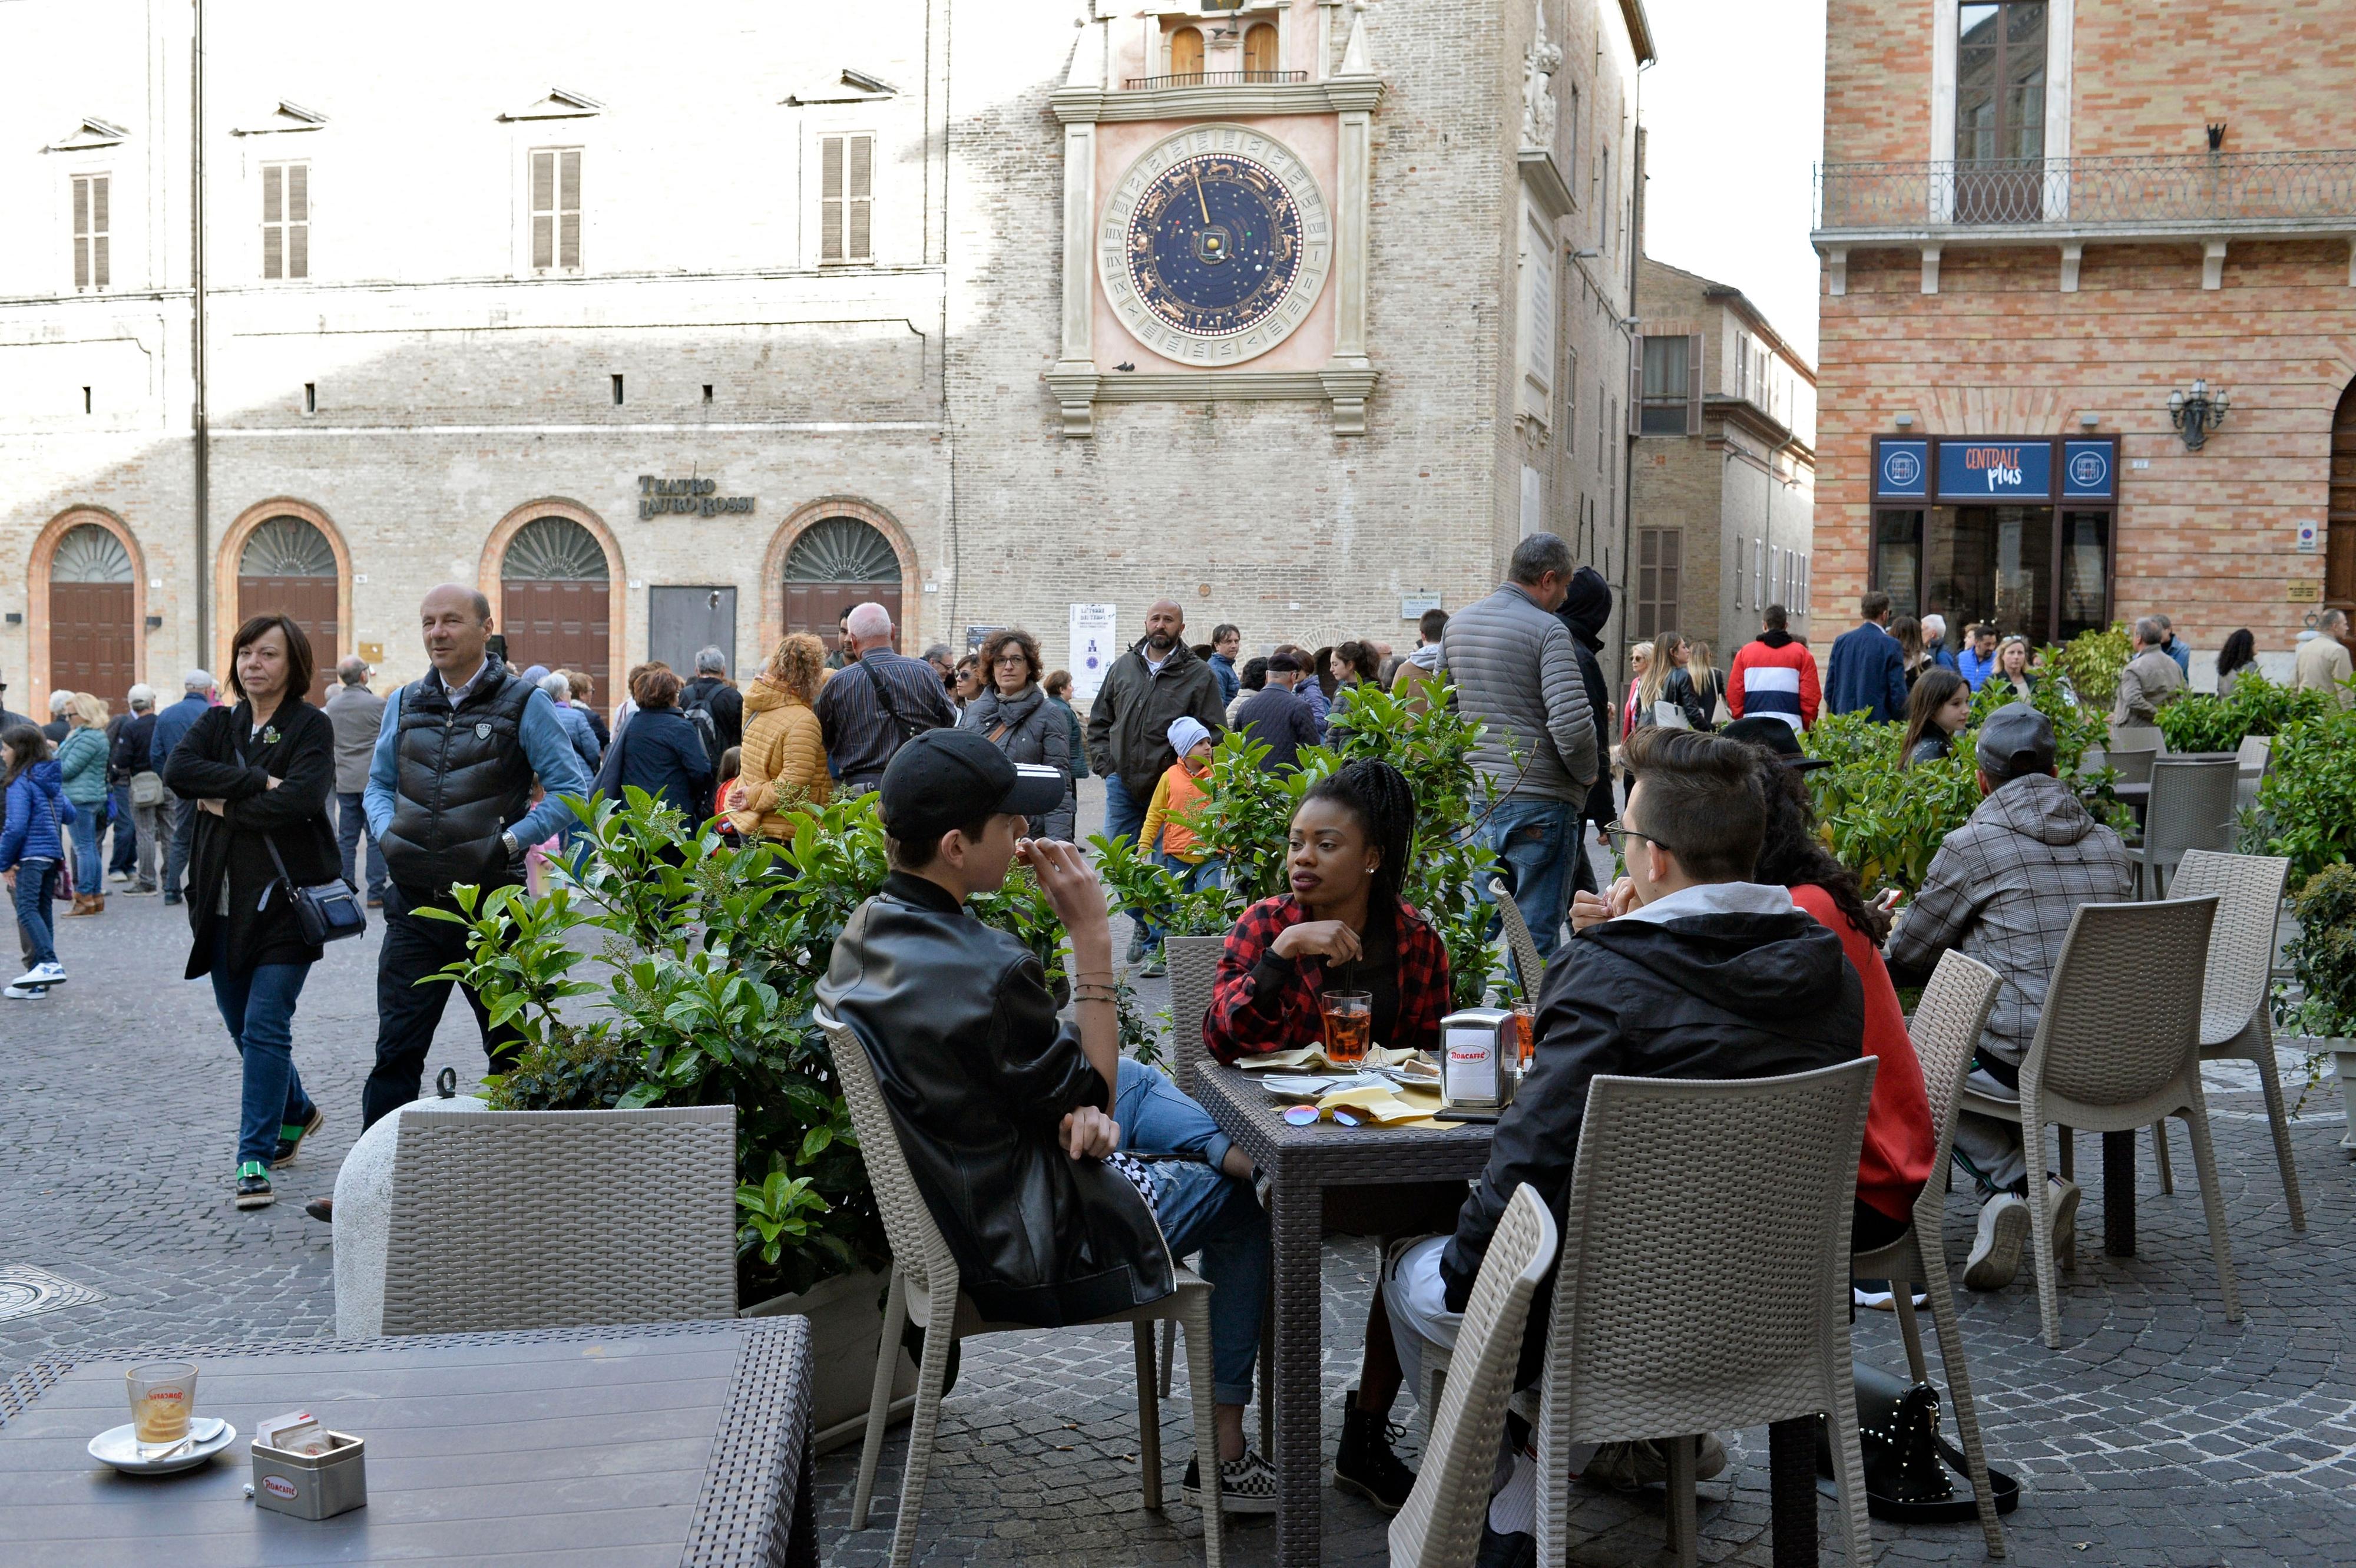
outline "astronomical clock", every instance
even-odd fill
[[[1062,353],[1048,377],[1069,437],[1089,436],[1098,402],[1287,400],[1328,402],[1337,435],[1364,435],[1365,403],[1378,380],[1365,355],[1365,256],[1370,121],[1384,91],[1368,60],[1362,15],[1324,0],[1163,0],[1174,8],[1108,16],[1082,28],[1067,83],[1052,100],[1066,133]]]

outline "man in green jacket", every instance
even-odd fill
[[[1107,780],[1107,837],[1133,842],[1141,829],[1158,779],[1177,759],[1166,735],[1174,719],[1193,716],[1215,736],[1226,729],[1226,714],[1215,671],[1183,642],[1183,614],[1176,603],[1163,599],[1148,610],[1146,636],[1111,664],[1094,702],[1087,728],[1087,749],[1091,768]]]

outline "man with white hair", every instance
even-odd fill
[[[50,692],[48,703],[51,721],[40,727],[41,732],[53,747],[60,744],[71,728],[70,708],[75,696],[73,691],[61,689]]]
[[[163,786],[152,744],[158,723],[154,688],[140,682],[128,690],[129,714],[115,738],[110,759],[110,771],[124,781],[137,854],[135,881],[123,891],[128,896],[151,896],[158,893],[158,864],[164,839],[171,831],[173,796]]]
[[[2331,607],[2319,616],[2316,635],[2298,645],[2291,686],[2295,690],[2319,690],[2331,693],[2344,709],[2356,700],[2356,696],[2345,683],[2351,672],[2351,658],[2342,639],[2349,630],[2349,618],[2344,610]]]
[[[381,908],[389,875],[375,836],[368,831],[364,799],[373,753],[380,736],[385,702],[367,686],[371,668],[356,654],[341,659],[337,668],[337,683],[328,693],[323,710],[330,721],[335,739],[337,819],[342,873],[346,884],[359,888],[359,845],[366,840],[367,902],[369,908]]]
[[[209,672],[198,668],[185,675],[183,699],[158,714],[150,746],[151,767],[160,775],[172,752],[213,703],[218,685]],[[165,850],[162,888],[166,904],[174,906],[181,902],[183,882],[191,845],[197,806],[195,800],[166,795],[171,805],[171,828]]]
[[[551,697],[568,738],[594,779],[602,757],[602,749],[585,712],[572,705],[571,682],[562,671],[551,671],[540,679],[538,685]]]
[[[841,671],[823,684],[815,705],[830,768],[840,781],[841,797],[853,796],[879,789],[884,769],[904,742],[926,730],[955,725],[957,716],[933,665],[893,651],[894,628],[889,611],[873,601],[854,607],[844,621],[842,646],[846,662]]]
[[[695,677],[684,684],[677,701],[681,713],[691,716],[699,710],[709,714],[712,731],[707,742],[714,769],[727,749],[742,745],[743,723],[743,695],[728,676],[728,654],[716,645],[703,648],[695,656]]]
[[[1943,614],[1934,611],[1922,617],[1921,622],[1922,634],[1925,650],[1935,666],[1961,672],[1956,655],[1946,646],[1947,623]]]

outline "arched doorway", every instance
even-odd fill
[[[2356,620],[2356,382],[2351,382],[2338,404],[2333,424],[2327,522],[2325,606],[2347,610]]]
[[[136,637],[135,570],[127,548],[112,531],[92,521],[71,526],[58,542],[50,564],[48,596],[49,691],[88,692],[105,699],[116,713],[125,711],[128,689],[136,680]]]
[[[310,521],[293,515],[274,515],[261,521],[245,539],[238,564],[238,613],[240,622],[258,615],[285,613],[306,633],[315,662],[315,676],[308,697],[315,704],[323,703],[340,651],[339,586],[337,555],[326,536]],[[227,671],[217,672],[226,689]]]
[[[873,524],[854,516],[823,516],[795,538],[787,556],[784,572],[786,631],[817,633],[832,652],[840,643],[840,617],[851,606],[873,600],[890,611],[895,627],[902,627],[902,562],[891,541]]]
[[[579,670],[592,677],[601,696],[610,691],[610,570],[604,546],[583,524],[567,516],[547,514],[525,522],[509,539],[500,560],[500,603],[497,623],[506,638],[509,662],[519,670],[534,664]]]

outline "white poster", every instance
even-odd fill
[[[1099,691],[1110,663],[1119,654],[1115,631],[1116,606],[1109,604],[1076,604],[1069,606],[1070,661],[1068,667],[1073,679],[1073,696],[1076,699],[1093,700]]]

